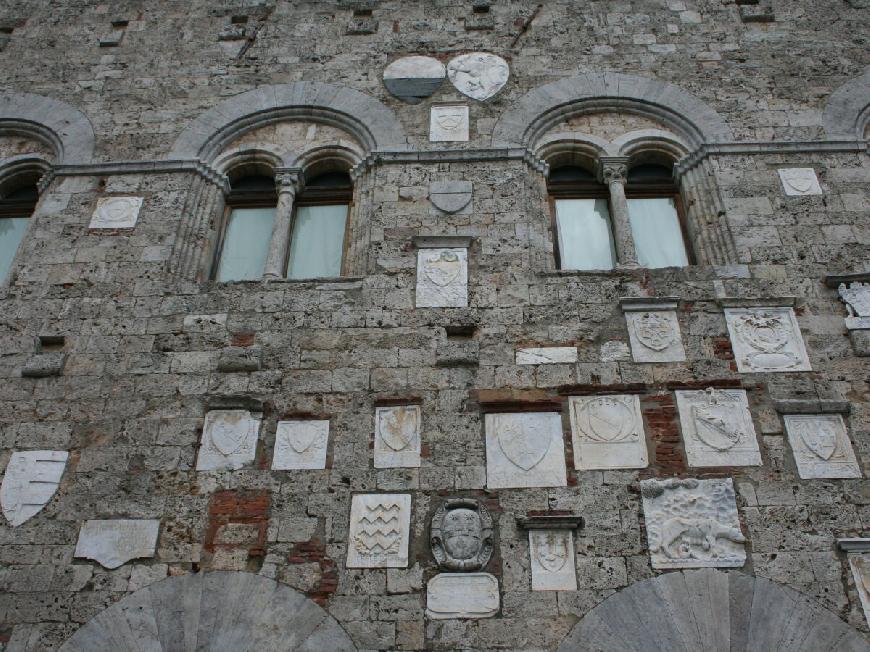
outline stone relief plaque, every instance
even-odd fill
[[[500,603],[498,581],[494,576],[486,573],[442,573],[432,578],[427,585],[427,616],[433,619],[475,619],[492,617],[499,611]]]
[[[553,412],[485,414],[487,470],[487,487],[491,489],[534,487],[566,487],[567,481],[562,433],[561,414]]]
[[[649,464],[639,397],[635,395],[602,396],[569,397],[569,414],[572,432],[575,466],[579,470],[599,470],[629,468],[645,468]]]
[[[465,142],[469,140],[469,111],[467,105],[437,105],[431,107],[430,116],[430,142]]]
[[[81,526],[74,556],[78,558],[84,558],[96,561],[106,568],[114,569],[133,559],[149,557],[154,557],[160,520],[88,520]]]
[[[509,66],[503,58],[492,54],[480,52],[475,52],[454,57],[447,65],[447,75],[453,85],[463,94],[476,100],[484,101],[496,95],[507,83],[509,76]]]
[[[89,229],[122,229],[133,228],[136,224],[139,212],[144,199],[140,197],[105,197],[98,200],[97,205],[90,222]]]
[[[795,196],[818,195],[823,194],[815,172],[813,168],[791,168],[787,169],[779,169],[778,171],[784,191],[787,196]]]
[[[531,529],[529,533],[529,540],[531,567],[531,586],[533,591],[577,591],[577,586],[574,551],[573,532],[567,529],[541,530]]]
[[[4,515],[12,528],[22,524],[40,512],[57,491],[69,454],[65,451],[37,450],[13,452],[7,466],[0,490],[0,504]]]
[[[485,507],[474,499],[457,498],[445,501],[434,514],[430,529],[430,542],[433,555],[441,568],[456,571],[472,571],[482,569],[489,561],[493,548],[493,526],[492,519]]]
[[[420,455],[421,449],[421,409],[419,405],[380,407],[376,408],[374,451],[374,468],[417,467],[421,465]]]
[[[850,442],[842,416],[838,414],[820,414],[816,415],[785,415],[783,419],[800,478],[805,479],[836,478],[862,478],[862,473]]]
[[[838,290],[840,297],[846,304],[848,312],[848,316],[845,321],[847,326],[850,330],[863,329],[870,329],[870,284],[866,283],[852,282],[848,288],[844,283],[839,285]]]
[[[672,478],[665,480],[651,479],[641,481],[641,490],[652,568],[658,569],[705,567],[742,567],[747,559],[744,547],[745,538],[740,530],[734,489],[731,478],[705,480]]]
[[[633,359],[636,362],[679,362],[687,360],[681,337],[678,319],[675,311],[632,311],[625,313]]]
[[[739,372],[779,372],[810,371],[811,368],[793,309],[785,307],[766,307],[762,308],[725,308],[725,316]]]
[[[254,460],[259,430],[260,420],[246,410],[211,410],[206,416],[196,470],[230,470],[237,469]]]
[[[439,60],[426,56],[415,55],[403,57],[394,61],[385,68],[383,75],[384,85],[391,94],[403,101],[410,104],[417,104],[434,93],[442,83],[446,75],[446,68]]]
[[[411,494],[357,494],[352,497],[349,534],[347,564],[347,568],[405,568],[408,564],[408,553],[410,533]]]
[[[861,554],[848,554],[848,560],[865,618],[870,626],[870,553],[865,553]]]
[[[277,422],[275,449],[271,469],[276,470],[313,469],[324,469],[326,465],[327,449],[329,430],[329,420],[289,420]]]
[[[418,250],[416,292],[415,307],[467,307],[468,301],[467,248],[459,248],[422,248]]]
[[[516,350],[516,365],[542,364],[575,363],[578,361],[578,355],[576,347],[539,347],[535,348],[525,348]]]
[[[688,391],[676,391],[676,397],[684,443],[689,465],[697,467],[720,466],[753,466],[762,464],[760,452],[745,390],[718,390],[710,388],[706,390]]]
[[[458,213],[470,205],[473,193],[473,185],[471,181],[458,180],[454,181],[443,181],[431,182],[429,186],[429,198],[431,203],[439,210],[449,214],[453,214]]]

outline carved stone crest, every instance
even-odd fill
[[[510,418],[504,420],[499,424],[497,440],[501,449],[508,460],[521,469],[527,471],[540,463],[548,451],[551,444],[551,437],[541,436],[537,429],[518,419]]]
[[[453,248],[422,248],[418,250],[417,282],[416,289],[416,307],[466,307],[468,302],[468,294],[467,249],[459,247]]]
[[[850,442],[842,416],[838,414],[819,414],[817,415],[784,415],[784,421],[788,438],[792,448],[799,475],[802,479],[833,478],[861,478],[861,471]]]
[[[486,566],[491,556],[493,548],[493,525],[491,517],[485,507],[474,499],[457,498],[448,500],[438,508],[432,519],[430,531],[430,541],[433,555],[441,568],[456,571],[470,571],[479,570]]]
[[[448,77],[455,87],[462,93],[474,99],[481,101],[487,100],[497,94],[508,81],[509,73],[509,67],[506,61],[500,57],[492,54],[480,52],[474,52],[455,57],[448,63],[447,70]]]
[[[745,391],[741,390],[718,390],[710,388],[702,391],[677,391],[676,395],[684,441],[689,464],[696,467],[713,466],[740,466],[761,465],[761,459]]]
[[[678,297],[669,297],[657,298],[643,297],[637,298],[627,297],[619,300],[624,311],[631,345],[632,357],[635,362],[679,362],[686,360],[676,310],[678,303]]]
[[[566,529],[538,530],[531,529],[529,535],[532,583],[532,591],[554,590],[571,591],[577,590],[577,585],[574,558],[573,531]]]
[[[410,524],[411,495],[406,494],[359,494],[352,497],[347,566],[351,568],[382,567],[407,567]]]
[[[0,504],[4,515],[11,526],[15,527],[22,524],[40,512],[57,491],[69,454],[65,451],[38,450],[13,452],[8,463],[0,489]]]
[[[383,75],[384,84],[390,93],[404,102],[411,104],[417,104],[434,93],[442,83],[446,75],[446,71],[444,65],[436,59],[426,56],[415,55],[403,57],[394,61],[385,68]]]
[[[791,196],[821,195],[822,191],[815,172],[813,168],[790,168],[788,169],[779,169],[778,172],[786,195]]]
[[[308,420],[281,421],[277,423],[275,450],[272,463],[272,469],[278,470],[301,469],[325,469],[329,429],[329,420]]]
[[[89,228],[94,229],[118,229],[133,228],[136,224],[141,206],[144,198],[138,197],[105,197],[100,199],[90,221]]]
[[[854,282],[847,288],[845,283],[841,283],[838,288],[839,294],[847,306],[850,316],[865,317],[870,317],[870,284],[866,283]]]
[[[421,419],[421,410],[419,405],[409,405],[405,406],[376,407],[376,428],[374,452],[375,468],[408,467],[419,467],[421,443],[420,439]]]
[[[748,309],[738,308],[725,309],[725,314],[739,372],[807,371],[811,370],[810,366],[794,313],[793,308],[769,307]]]
[[[197,470],[236,469],[254,460],[260,421],[252,416],[251,412],[244,410],[212,410],[206,416],[201,445],[197,462]]]
[[[566,486],[566,475],[564,449],[562,442],[561,416],[557,413],[530,412],[525,413],[485,414],[487,468],[487,487],[493,488]]]
[[[464,142],[469,140],[469,111],[467,105],[437,105],[430,108],[430,142]]]
[[[583,470],[627,468],[642,468],[648,465],[646,443],[644,439],[639,397],[628,395],[601,396],[569,397],[569,404],[576,469]]]
[[[661,312],[646,312],[639,315],[635,323],[635,331],[638,341],[646,347],[655,351],[663,351],[674,343],[677,337],[673,330],[670,320]]]
[[[445,213],[452,214],[457,213],[467,207],[471,203],[473,186],[471,181],[440,181],[430,183],[429,190],[429,199],[434,206]]]

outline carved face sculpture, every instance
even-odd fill
[[[448,511],[443,520],[444,543],[446,551],[454,558],[462,560],[470,559],[479,553],[482,541],[482,525],[477,512],[466,508],[459,508]]]

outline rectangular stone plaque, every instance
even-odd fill
[[[466,248],[424,248],[418,250],[417,260],[416,298],[415,303],[416,307],[466,307],[468,303],[468,260]]]
[[[476,619],[492,617],[499,611],[500,599],[498,581],[494,576],[487,573],[442,573],[432,578],[427,585],[427,616],[433,619]]]
[[[410,533],[411,494],[357,494],[352,497],[349,532],[347,568],[404,568],[408,566],[408,552]]]
[[[419,467],[421,463],[420,457],[421,449],[421,409],[419,405],[377,407],[375,418],[374,461],[375,468]]]
[[[851,570],[865,618],[870,626],[870,553],[862,554],[848,554],[849,565]]]
[[[142,197],[122,197],[114,196],[99,199],[89,225],[90,229],[127,229],[135,227],[143,201]]]
[[[135,558],[154,557],[160,520],[118,520],[90,520],[85,522],[80,530],[74,556],[93,560],[110,569],[114,569]]]
[[[231,470],[240,468],[254,460],[259,430],[260,420],[246,410],[212,410],[206,415],[196,468],[198,470]]]
[[[625,313],[632,353],[633,361],[641,363],[676,362],[686,361],[686,356],[681,337],[679,324],[676,312],[672,310],[652,310],[650,311],[631,311]]]
[[[537,348],[530,348],[518,349],[516,352],[516,365],[522,365],[541,364],[576,363],[578,360],[578,355],[576,347],[539,347]]]
[[[431,107],[430,120],[430,142],[464,142],[469,140],[469,110],[467,105],[437,105]]]
[[[610,395],[603,396],[569,397],[569,414],[571,423],[575,468],[579,470],[598,470],[628,468],[645,468],[649,464],[639,397],[635,395]]]
[[[651,479],[641,481],[641,490],[652,568],[657,569],[716,567],[742,567],[747,559],[744,547],[745,538],[741,532],[732,480],[728,478],[703,480],[670,478],[666,480]]]
[[[862,478],[861,470],[851,445],[842,416],[838,414],[820,414],[816,415],[785,415],[783,419],[800,478],[805,479],[840,478]]]
[[[570,529],[540,530],[529,530],[529,539],[531,570],[531,586],[533,591],[576,591],[577,587],[573,533]]]
[[[823,194],[816,174],[813,168],[788,168],[784,169],[779,169],[778,172],[784,191],[787,196],[796,196],[819,195]]]
[[[326,465],[327,449],[329,430],[329,420],[289,420],[277,422],[275,449],[271,469],[276,470],[313,469],[324,469]]]
[[[753,466],[762,464],[760,452],[745,390],[710,390],[676,391],[676,398],[684,444],[689,465],[697,467],[724,466]]]
[[[725,308],[725,315],[738,371],[743,373],[752,372],[783,372],[810,371],[811,368],[793,309],[789,307],[762,307],[760,308]]]
[[[487,487],[492,489],[534,487],[564,487],[567,483],[561,414],[553,412],[527,412],[523,413],[498,413],[485,415],[487,470]]]

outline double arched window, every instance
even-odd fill
[[[17,175],[5,182],[0,184],[0,282],[4,281],[7,277],[29,221],[35,209],[38,198],[37,184],[39,176],[39,172],[32,172]]]

